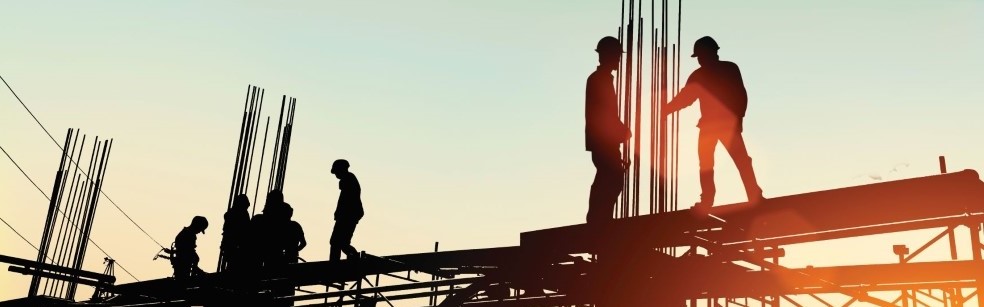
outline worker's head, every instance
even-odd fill
[[[350,166],[349,162],[347,160],[343,159],[339,159],[334,161],[331,167],[331,173],[336,175],[337,178],[340,174],[342,174],[347,173]]]
[[[264,207],[262,211],[266,214],[275,214],[277,210],[281,207],[284,201],[284,196],[281,190],[277,189],[273,189],[268,193]]]
[[[232,205],[234,209],[245,209],[249,207],[250,206],[250,202],[247,195],[243,194],[239,194],[234,198],[233,205]]]
[[[284,203],[283,210],[284,208],[284,215],[288,220],[292,218],[293,212],[293,210],[292,205],[291,207],[289,203]]]
[[[712,38],[708,36],[705,36],[700,38],[695,42],[692,56],[697,58],[699,64],[704,65],[718,60],[718,56],[717,52],[720,48],[716,41]]]
[[[599,40],[596,49],[598,53],[600,66],[607,69],[613,70],[617,69],[623,52],[621,44],[617,38],[611,36],[607,36]]]
[[[197,232],[204,233],[208,226],[208,222],[206,218],[202,216],[195,216],[192,221],[190,226],[193,230],[197,230]]]

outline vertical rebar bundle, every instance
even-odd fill
[[[266,90],[256,86],[249,85],[247,89],[247,95],[244,107],[232,179],[227,205],[227,209],[232,207],[235,196],[247,193],[250,175],[252,166],[259,120],[262,112],[263,100]],[[220,249],[219,261],[217,271],[223,271],[226,265],[223,253]]]
[[[285,95],[282,99],[282,104],[278,126],[277,138],[274,145],[273,160],[269,181],[268,191],[275,190],[283,191],[286,172],[287,162],[290,146],[293,125],[296,105],[296,98],[292,98]],[[282,135],[280,124],[287,120],[283,127]],[[286,110],[286,120],[284,117]]]
[[[243,111],[241,126],[227,208],[231,208],[236,195],[244,194],[248,195],[250,181],[255,183],[252,201],[253,214],[260,204],[259,195],[269,131],[270,119],[269,115],[264,126],[262,143],[258,159],[256,159],[256,153],[260,122],[265,94],[265,89],[250,85],[247,89],[247,96]],[[271,162],[271,171],[268,176],[267,187],[264,195],[274,189],[283,189],[289,148],[293,125],[294,111],[296,104],[296,98],[290,98],[288,103],[288,96],[283,96]],[[224,251],[220,250],[217,272],[224,271],[227,264]],[[258,171],[255,180],[252,172],[254,168]]]
[[[615,219],[640,215],[641,199],[648,197],[649,214],[678,210],[679,128],[680,122],[677,114],[664,116],[662,110],[679,91],[681,86],[680,73],[681,35],[682,15],[681,11],[682,1],[678,0],[676,19],[676,43],[671,40],[671,6],[669,0],[650,1],[651,21],[648,36],[643,16],[644,5],[642,0],[623,0],[621,21],[618,36],[626,53],[617,71],[616,92],[620,117],[633,133],[633,140],[622,145],[622,158],[631,163],[623,178],[623,192],[617,202]],[[657,10],[661,13],[659,25],[655,22]],[[649,176],[643,175],[642,169],[649,167]],[[648,119],[649,129],[643,129]],[[647,150],[649,155],[648,159],[643,158]],[[649,104],[643,104],[644,99],[649,99]],[[653,41],[643,42],[647,37]]]
[[[63,150],[53,187],[37,260],[39,262],[80,270],[86,253],[101,189],[108,164],[108,158],[113,140],[100,141],[96,136],[86,173],[78,174],[81,165],[68,174],[71,161],[82,161],[86,137],[79,143],[77,130],[69,129],[64,142]],[[44,296],[60,298],[74,301],[78,282],[42,277],[34,274],[30,286],[28,296]],[[50,274],[79,278],[65,273],[53,272],[44,272]]]

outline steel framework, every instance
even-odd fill
[[[984,220],[984,183],[973,170],[779,197],[757,204],[740,203],[715,207],[707,217],[684,210],[626,218],[600,225],[581,224],[521,233],[519,246],[386,256],[363,255],[356,259],[300,263],[245,273],[227,272],[212,273],[184,283],[168,278],[104,287],[101,291],[113,294],[89,305],[116,306],[216,306],[242,304],[274,306],[373,306],[377,304],[435,306],[559,306],[586,305],[609,306],[651,305],[666,306],[835,305],[850,306],[861,302],[882,306],[962,306],[979,297],[984,269],[980,237]],[[900,262],[829,267],[786,268],[778,263],[788,245],[916,230],[937,229],[939,234],[910,252],[908,246],[892,245]],[[943,243],[950,247],[951,261],[914,262],[930,246]],[[969,261],[958,258],[957,232],[968,231],[972,250]],[[275,295],[283,286],[296,287],[292,295]],[[685,250],[677,256],[660,251],[669,248]],[[831,294],[842,294],[848,301],[835,303]]]

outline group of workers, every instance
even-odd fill
[[[274,189],[268,193],[262,212],[251,217],[248,211],[250,201],[246,195],[236,195],[232,205],[225,214],[220,249],[226,271],[246,271],[266,267],[277,267],[300,261],[299,252],[307,246],[302,226],[292,219],[293,207],[285,201],[282,191]],[[340,193],[334,215],[335,224],[330,241],[330,260],[340,260],[343,251],[348,259],[359,258],[359,252],[350,244],[357,224],[364,214],[361,198],[361,187],[355,175],[349,171],[350,163],[346,160],[340,159],[333,162],[331,171],[339,180]],[[205,273],[198,266],[199,259],[196,249],[197,233],[204,233],[208,226],[208,220],[201,216],[195,216],[189,226],[183,228],[176,237],[170,257],[175,279],[183,279]]]
[[[665,116],[681,110],[700,100],[701,117],[696,125],[699,129],[697,147],[701,193],[700,200],[691,208],[702,215],[713,205],[716,192],[714,181],[714,150],[720,141],[735,163],[746,192],[748,202],[753,204],[765,200],[757,180],[742,135],[744,118],[747,107],[747,93],[738,67],[734,62],[720,60],[717,52],[720,48],[713,38],[706,36],[695,41],[692,57],[696,57],[700,67],[692,73],[678,95],[662,108],[661,115]],[[621,42],[616,38],[609,36],[601,39],[595,47],[600,59],[597,69],[587,78],[585,108],[585,144],[597,171],[590,189],[587,223],[592,224],[613,220],[615,202],[623,190],[623,177],[630,162],[622,159],[620,147],[632,137],[632,132],[618,117],[618,101],[612,72],[618,69],[623,51]],[[282,191],[274,190],[267,197],[263,213],[250,217],[246,210],[250,204],[246,195],[238,195],[229,211],[225,214],[221,250],[230,271],[297,263],[299,253],[306,245],[302,228],[296,221],[291,220],[292,207],[283,201]],[[348,160],[339,159],[332,164],[331,172],[339,179],[340,193],[334,217],[335,222],[330,241],[330,261],[339,260],[343,251],[348,258],[357,258],[360,254],[350,243],[356,226],[364,214],[361,199],[361,188],[355,175],[350,172]],[[184,228],[176,237],[173,260],[175,277],[187,277],[202,271],[197,267],[198,258],[195,248],[196,233],[203,233],[209,223],[204,217],[196,216],[190,226]]]
[[[742,136],[743,122],[747,107],[747,93],[738,67],[734,62],[720,60],[718,54],[719,46],[713,38],[705,36],[695,42],[692,57],[696,57],[700,67],[693,72],[680,92],[666,105],[662,106],[661,113],[663,117],[688,107],[699,99],[701,117],[696,125],[699,129],[697,147],[701,193],[700,200],[691,208],[699,215],[706,215],[713,204],[716,192],[714,181],[714,151],[719,141],[734,161],[744,186],[749,203],[756,204],[764,200],[761,188],[758,183]],[[596,48],[599,58],[597,69],[587,78],[585,106],[585,132],[586,150],[591,152],[591,158],[596,170],[589,197],[589,207],[586,219],[589,224],[612,220],[616,201],[623,190],[623,180],[629,161],[623,161],[620,146],[632,137],[631,131],[620,119],[618,113],[618,99],[614,86],[612,72],[618,69],[623,51],[621,42],[617,38],[609,36],[601,39]]]

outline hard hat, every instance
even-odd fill
[[[600,53],[605,52],[614,52],[623,53],[621,44],[617,38],[611,36],[607,36],[600,39],[595,50]]]
[[[208,226],[208,222],[206,218],[202,216],[195,216],[192,221],[192,226],[197,225],[201,227],[202,228],[201,233],[204,233],[204,231]]]
[[[350,165],[348,161],[344,159],[338,159],[333,162],[331,169],[331,173],[335,173],[340,170],[345,169],[346,169],[351,166]]]
[[[691,57],[696,57],[700,54],[715,53],[720,48],[716,41],[712,38],[708,36],[704,36],[699,39],[695,42],[694,47],[693,53]]]

